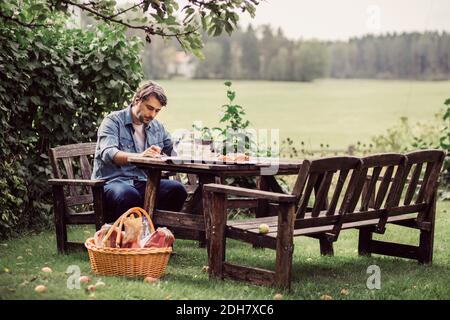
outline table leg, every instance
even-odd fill
[[[282,188],[279,184],[275,177],[276,176],[265,176],[266,179],[269,186],[269,190],[273,192],[280,193],[285,193]]]
[[[206,174],[199,174],[199,183],[198,187],[194,193],[190,208],[188,208],[188,213],[202,215],[204,215],[203,210],[203,184],[214,183],[216,182],[216,178],[214,175]],[[206,247],[206,236],[204,231],[199,231],[199,247]]]
[[[269,215],[269,205],[267,200],[262,199],[258,199],[257,202],[257,207],[255,212],[255,216],[256,218],[265,217]],[[261,176],[257,177],[257,186],[256,186],[258,190],[269,191],[269,187],[270,185],[269,181],[268,176]]]
[[[157,204],[157,197],[159,189],[160,182],[161,176],[161,170],[155,169],[147,169],[147,180],[145,192],[144,204],[144,208],[149,214],[152,217]]]

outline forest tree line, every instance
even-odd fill
[[[251,25],[245,30],[239,29],[231,37],[224,35],[214,38],[204,37],[205,46],[203,50],[206,59],[202,61],[194,57],[187,63],[191,71],[189,77],[201,79],[235,79],[297,81],[311,81],[318,78],[349,78],[394,79],[450,80],[450,33],[440,32],[388,34],[378,36],[369,35],[344,41],[291,40],[284,35],[281,29],[275,30],[267,25],[255,29]],[[144,71],[147,78],[160,79],[170,78],[179,75],[177,53],[181,50],[175,42],[167,42],[157,39],[145,47],[143,54]]]

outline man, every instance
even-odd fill
[[[107,180],[104,190],[107,220],[112,221],[116,220],[119,216],[132,207],[143,207],[146,181],[147,177],[144,171],[128,163],[128,158],[132,156],[138,156],[158,157],[163,153],[171,156],[173,145],[170,136],[161,123],[154,119],[167,103],[167,98],[162,87],[153,82],[148,82],[137,90],[130,105],[123,110],[112,112],[102,122],[98,130],[98,137],[93,168],[92,179],[102,179]],[[157,199],[157,207],[163,210],[180,211],[188,194],[183,185],[177,181],[162,179]]]

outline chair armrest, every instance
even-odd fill
[[[106,180],[93,180],[73,179],[49,179],[48,182],[50,185],[69,186],[86,186],[97,187],[102,186],[106,184]]]
[[[270,200],[275,202],[292,203],[296,202],[297,198],[295,195],[284,194],[265,191],[259,190],[248,189],[239,187],[230,186],[218,184],[207,184],[203,186],[203,190],[206,191],[216,193],[223,193],[229,195],[246,196],[253,197],[259,199],[263,199]]]

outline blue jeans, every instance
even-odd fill
[[[118,181],[114,181],[104,186],[105,213],[107,222],[113,222],[131,207],[143,207],[146,182],[142,181],[134,181],[134,185],[130,185],[126,183]],[[187,197],[187,193],[183,185],[177,181],[165,179],[161,179],[159,191],[157,197],[157,208],[162,210],[175,211],[181,211],[184,203]]]

